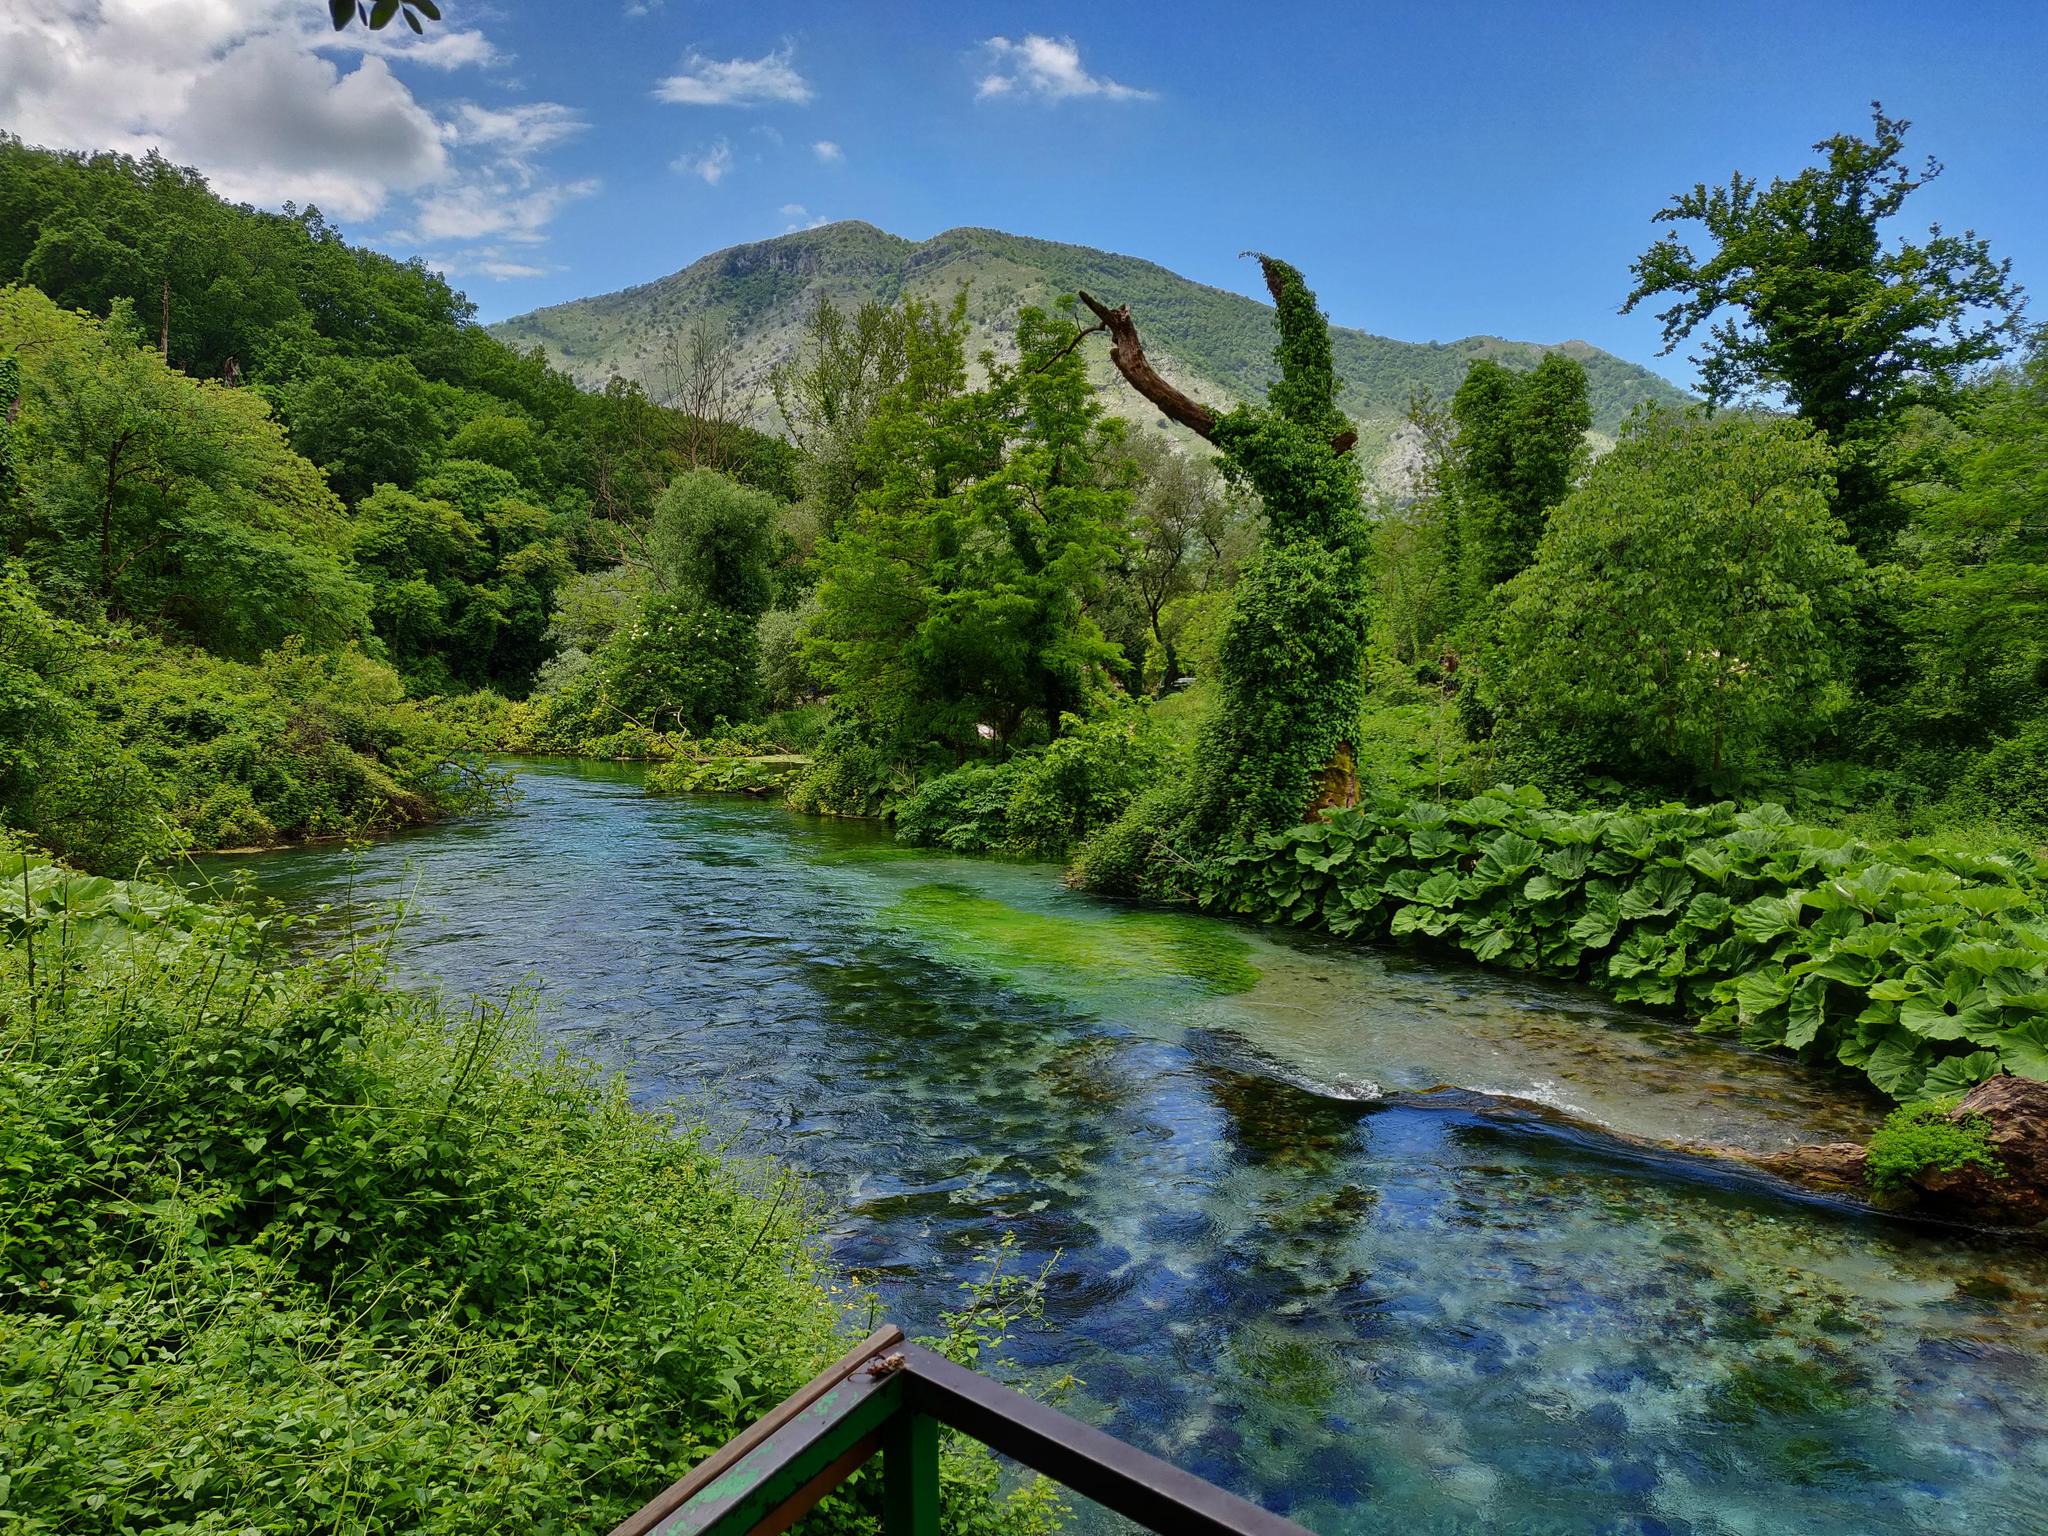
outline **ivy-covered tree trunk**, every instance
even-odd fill
[[[1080,296],[1112,338],[1112,358],[1129,382],[1164,412],[1217,445],[1225,473],[1260,494],[1266,513],[1266,538],[1239,580],[1219,660],[1221,697],[1198,746],[1193,829],[1208,843],[1246,840],[1357,796],[1352,737],[1362,701],[1362,666],[1369,622],[1368,537],[1351,426],[1336,406],[1338,388],[1327,324],[1299,273],[1283,261],[1259,256],[1277,311],[1279,377],[1263,407],[1244,406],[1219,415],[1169,385],[1146,361],[1127,307],[1112,311],[1084,293]]]

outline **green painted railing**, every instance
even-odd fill
[[[885,1536],[936,1536],[940,1528],[939,1429],[949,1426],[1153,1531],[1178,1536],[1308,1536],[1300,1527],[1116,1439],[904,1340],[898,1328],[879,1331],[616,1528],[611,1536],[771,1536],[786,1529],[878,1453],[882,1456]]]

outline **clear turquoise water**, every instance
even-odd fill
[[[348,852],[320,848],[227,862],[291,905],[411,899],[397,954],[403,970],[463,994],[538,984],[550,1029],[618,1063],[647,1102],[679,1102],[737,1145],[805,1168],[833,1215],[831,1244],[914,1333],[953,1302],[976,1249],[1009,1230],[1034,1261],[1058,1252],[1046,1329],[1016,1342],[1027,1368],[1073,1367],[1086,1383],[1065,1407],[1325,1533],[2037,1533],[2048,1529],[2048,1261],[2037,1251],[1871,1218],[1669,1149],[1691,1141],[1767,1146],[1867,1129],[1874,1106],[1787,1067],[1570,991],[1189,916],[1118,909],[1065,892],[1047,868],[911,854],[869,828],[805,820],[751,801],[644,797],[631,770],[528,763],[515,812]]]

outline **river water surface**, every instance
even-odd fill
[[[905,851],[872,827],[816,822],[749,800],[647,797],[630,769],[521,763],[522,802],[508,814],[349,851],[315,848],[232,862],[290,906],[411,900],[397,955],[402,973],[464,995],[537,984],[548,1029],[622,1067],[643,1102],[678,1104],[747,1151],[774,1155],[812,1176],[840,1262],[874,1278],[889,1313],[915,1334],[957,1301],[975,1251],[1014,1232],[1024,1265],[1058,1254],[1044,1330],[1014,1342],[1027,1369],[1072,1368],[1084,1381],[1063,1407],[1328,1535],[1483,1532],[2037,1536],[2048,1529],[2048,1263],[2038,1252],[1862,1215],[1653,1143],[1770,1147],[1867,1131],[1875,1107],[1800,1070],[1569,990],[1349,945],[1092,901],[1064,890],[1050,868]]]

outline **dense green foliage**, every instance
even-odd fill
[[[1928,1172],[1954,1173],[1975,1169],[1992,1177],[2003,1177],[2006,1171],[1989,1142],[1989,1120],[1979,1115],[1954,1116],[1955,1098],[1943,1097],[1896,1108],[1868,1142],[1865,1175],[1871,1188],[1883,1194],[1904,1189],[1919,1175]]]
[[[1796,825],[1776,807],[1741,812],[1729,805],[1579,812],[1555,809],[1534,789],[1502,789],[1452,804],[1384,798],[1287,829],[1202,870],[1190,893],[1206,904],[1275,921],[1322,924],[1338,934],[1430,941],[1497,965],[1586,981],[1622,1000],[1679,1009],[1706,1028],[1859,1072],[1885,1093],[1903,1101],[1962,1091],[2001,1069],[2048,1078],[2048,879],[2027,853],[1969,855],[1922,844],[1866,845],[1846,835]]]
[[[481,1530],[608,1528],[844,1349],[860,1299],[819,1266],[802,1192],[722,1164],[686,1127],[630,1107],[621,1084],[541,1045],[522,1012],[477,1004],[465,1014],[379,986],[374,955],[352,950],[324,963],[284,962],[273,922],[192,903],[159,887],[84,878],[8,851],[0,863],[0,1196],[10,1214],[0,1245],[0,1513],[20,1531]],[[1003,1495],[990,1457],[947,1456],[949,1530],[1042,1531],[1053,1519],[1043,1484]],[[816,1519],[819,1529],[866,1529],[876,1490],[868,1478]],[[957,1351],[987,1341],[980,1320],[955,1326]]]
[[[1457,432],[1456,489],[1445,535],[1462,607],[1528,567],[1546,528],[1546,512],[1569,492],[1587,457],[1585,434],[1592,421],[1584,367],[1568,357],[1553,353],[1527,374],[1518,375],[1489,360],[1475,360],[1451,401],[1450,415]]]
[[[878,399],[860,454],[875,479],[818,552],[817,612],[808,629],[807,656],[819,680],[861,719],[865,736],[900,761],[975,750],[985,726],[999,744],[1012,742],[1030,725],[1051,735],[1102,683],[1117,654],[1089,612],[1089,600],[1101,592],[1129,497],[1111,453],[1118,436],[1088,387],[1071,326],[1032,309],[1018,316],[1019,363],[991,362],[987,385],[971,390],[966,381],[963,310],[957,303],[949,312],[911,311],[903,379]]]
[[[927,780],[895,807],[897,836],[905,841],[972,853],[1004,852],[1044,859],[1062,859],[1091,834],[1116,820],[1145,787],[1183,768],[1176,738],[1141,705],[1086,721],[1070,718],[1059,737],[1044,747],[1021,752],[999,763],[975,763]]]
[[[1477,696],[1501,724],[1496,736],[1503,758],[1551,756],[1548,776],[1599,773],[1628,782],[1705,781],[1770,760],[1812,741],[1848,703],[1848,659],[1841,639],[1864,569],[1828,509],[1833,456],[1825,441],[1799,422],[1726,415],[1699,422],[1671,413],[1652,413],[1631,424],[1619,444],[1551,514],[1533,564],[1500,589],[1494,628],[1479,666]]]

